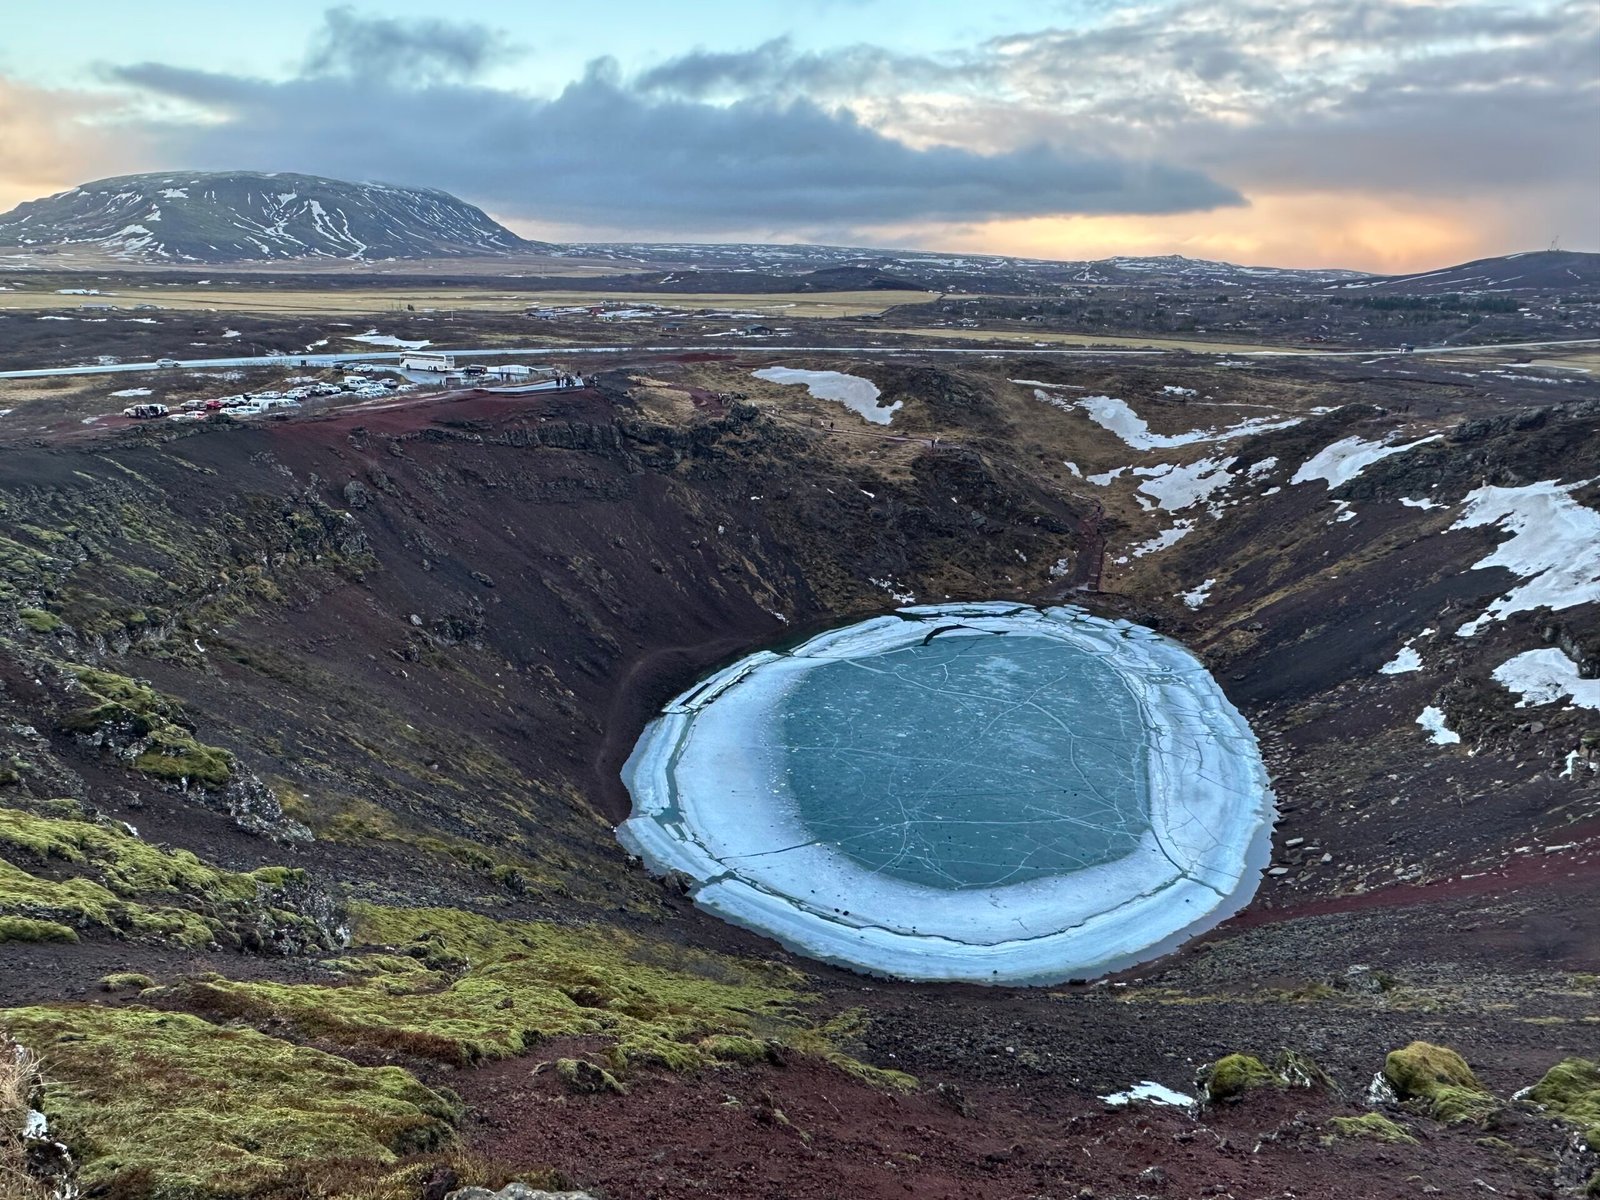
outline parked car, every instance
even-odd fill
[[[123,411],[123,417],[138,419],[153,419],[167,416],[169,411],[167,405],[156,403],[144,403],[128,406]]]

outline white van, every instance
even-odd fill
[[[128,406],[123,411],[123,417],[135,419],[148,419],[164,417],[168,415],[168,406],[157,403],[145,403]]]

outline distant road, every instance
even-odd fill
[[[456,358],[519,355],[546,358],[576,355],[647,353],[872,354],[878,355],[933,354],[1028,356],[1147,356],[1177,353],[1166,349],[970,345],[948,346],[802,346],[716,343],[693,345],[544,346],[453,350],[428,346],[428,352],[450,354]],[[396,351],[343,354],[276,355],[179,360],[176,367],[161,367],[154,361],[0,371],[0,379],[13,379],[258,366],[326,368],[352,363],[397,360],[410,351]],[[1441,354],[1548,348],[1600,344],[1600,338],[1501,344],[1423,347],[1410,351],[1384,348],[1355,350],[1267,349],[1248,351],[1218,349],[1217,355],[1232,358],[1289,357],[1415,357]]]

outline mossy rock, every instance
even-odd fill
[[[253,950],[287,940],[301,946],[326,944],[330,935],[297,908],[311,891],[303,870],[268,866],[249,873],[228,872],[209,866],[186,850],[167,851],[144,842],[120,824],[0,808],[0,915],[51,921],[80,931],[94,929],[119,937],[157,939],[200,950],[215,943]],[[32,873],[18,864],[26,860],[71,862],[85,873],[59,881]],[[69,812],[58,804],[52,811]]]
[[[45,610],[30,608],[19,609],[18,615],[22,623],[32,631],[43,634],[53,633],[63,628],[63,623],[58,616]]]
[[[10,915],[0,915],[0,943],[11,942],[59,942],[74,943],[79,940],[76,931],[70,927],[54,921]]]
[[[62,1004],[0,1011],[0,1028],[48,1063],[43,1108],[54,1134],[64,1140],[81,1167],[77,1182],[86,1194],[142,1195],[167,1200],[221,1200],[273,1192],[302,1179],[322,1177],[325,1167],[363,1165],[373,1175],[404,1157],[450,1144],[461,1109],[455,1097],[428,1088],[399,1067],[361,1067],[343,1058],[247,1030],[224,1029],[193,1016],[145,1009]]]
[[[67,732],[88,733],[109,728],[118,730],[123,737],[146,740],[142,751],[132,760],[133,769],[164,782],[221,789],[231,781],[235,765],[231,752],[198,741],[180,720],[181,702],[133,679],[97,668],[77,666],[71,669],[92,703],[67,715],[59,724]]]
[[[104,976],[99,983],[100,989],[107,992],[131,990],[143,990],[156,987],[156,981],[150,976],[136,972],[116,972]]]
[[[569,1089],[580,1094],[599,1094],[608,1093],[622,1095],[627,1094],[627,1088],[606,1070],[584,1059],[562,1058],[555,1062],[555,1073]]]
[[[1554,1066],[1526,1093],[1525,1098],[1578,1127],[1592,1149],[1600,1149],[1600,1064],[1588,1059],[1569,1058]]]
[[[1501,1105],[1478,1080],[1464,1059],[1450,1048],[1416,1040],[1402,1049],[1387,1054],[1383,1075],[1401,1099],[1415,1101],[1435,1118],[1446,1123],[1470,1122],[1483,1123],[1500,1110]]]
[[[1203,1073],[1207,1101],[1214,1102],[1236,1100],[1250,1090],[1265,1086],[1283,1086],[1283,1080],[1256,1057],[1236,1052],[1219,1059]]]
[[[1390,1118],[1380,1113],[1370,1112],[1358,1117],[1335,1117],[1330,1122],[1335,1131],[1335,1137],[1372,1140],[1390,1144],[1417,1144],[1417,1139]]]

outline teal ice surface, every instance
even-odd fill
[[[1121,858],[1134,850],[1149,827],[1144,716],[1129,688],[1101,657],[1056,638],[1010,634],[935,636],[929,642],[874,655],[830,661],[802,675],[781,703],[776,723],[786,784],[800,822],[817,841],[830,845],[868,870],[944,890],[991,887],[1059,875]]]

